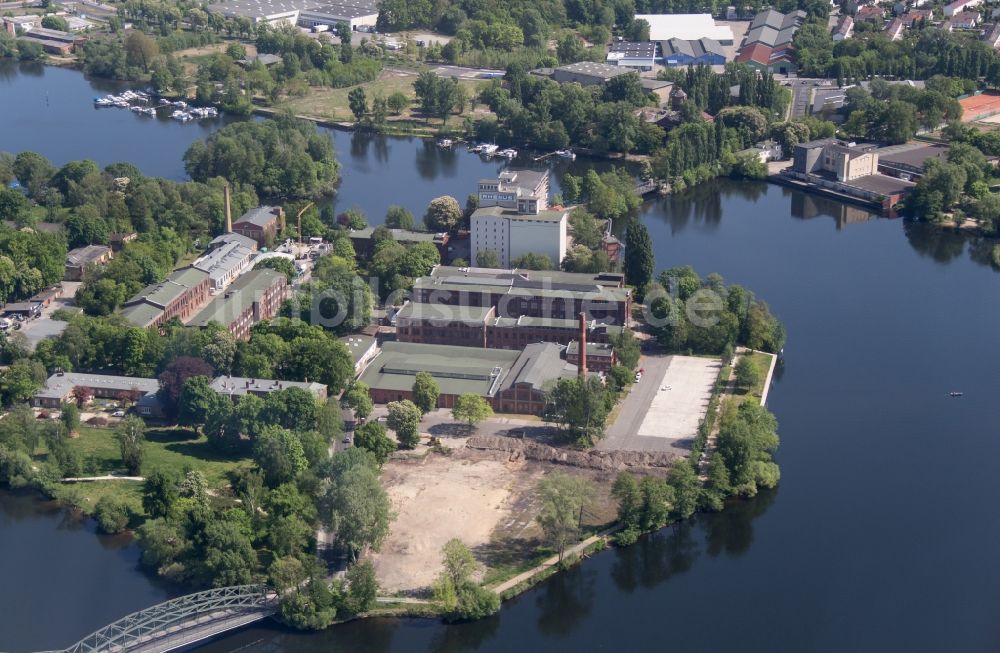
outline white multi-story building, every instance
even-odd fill
[[[549,210],[526,214],[495,206],[478,209],[471,217],[471,238],[472,264],[476,266],[480,251],[495,250],[499,260],[499,267],[509,268],[513,260],[530,253],[548,256],[556,268],[566,255],[568,238],[567,233],[568,214],[561,210]]]
[[[567,251],[567,213],[561,210],[548,210],[549,171],[505,170],[495,179],[481,180],[478,185],[479,207],[470,218],[472,265],[478,265],[479,254],[486,249],[496,251],[500,267],[510,267],[511,261],[528,253],[548,255],[554,267],[559,266]]]
[[[548,208],[549,178],[549,171],[514,170],[503,170],[496,179],[483,179],[478,182],[478,204],[479,208],[498,206],[521,213],[536,213]]]

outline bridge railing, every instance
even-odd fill
[[[130,648],[172,635],[178,626],[201,615],[219,613],[221,618],[244,612],[274,612],[278,606],[278,596],[273,590],[263,583],[217,588],[182,596],[128,615],[98,630],[62,651],[53,651],[45,653],[102,653],[126,651]]]

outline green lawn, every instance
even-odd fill
[[[752,400],[759,403],[762,396],[765,380],[766,382],[767,373],[771,363],[772,355],[755,351],[752,356],[754,362],[760,371],[760,380],[749,392],[737,391],[736,396],[740,402]]]
[[[161,470],[180,476],[188,470],[202,471],[211,489],[224,489],[228,487],[228,473],[240,467],[249,465],[249,459],[233,459],[218,455],[210,447],[206,438],[189,429],[170,427],[147,429],[143,475],[156,470]],[[79,436],[71,441],[71,445],[80,455],[88,475],[100,476],[115,473],[126,473],[121,461],[119,448],[113,429],[84,426],[79,429]],[[86,510],[105,494],[115,494],[127,500],[139,510],[142,483],[133,481],[99,481],[61,485],[57,493],[65,498],[73,497],[72,502]]]
[[[349,107],[348,95],[355,86],[342,88],[311,88],[305,97],[291,97],[283,99],[275,105],[275,109],[289,109],[296,114],[333,121],[341,121],[354,122],[354,117]],[[369,104],[376,95],[380,94],[386,97],[397,91],[403,92],[414,103],[415,98],[413,86],[416,76],[388,72],[384,72],[378,80],[357,85],[365,90]],[[465,88],[468,96],[476,95],[483,81],[461,79],[458,84]],[[426,125],[427,121],[405,109],[401,117],[391,116],[391,120],[398,121],[408,116],[410,121],[420,125]],[[454,115],[449,118],[449,124],[460,125],[464,116],[468,114],[467,107],[462,115]],[[441,125],[441,120],[431,119],[429,125],[436,128]],[[411,110],[416,107],[411,103]]]

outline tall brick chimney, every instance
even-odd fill
[[[586,378],[588,373],[587,366],[587,320],[585,312],[579,313],[579,337],[578,341],[579,349],[579,354],[578,373],[581,378]]]
[[[224,205],[226,224],[225,233],[232,233],[231,198],[229,185],[227,183],[224,188]]]

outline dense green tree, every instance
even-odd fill
[[[320,519],[335,535],[337,544],[349,552],[354,559],[367,548],[377,552],[388,533],[389,524],[394,517],[389,500],[377,477],[376,462],[367,453],[354,449],[335,455],[320,473],[320,487],[317,503]]]
[[[145,449],[145,425],[142,419],[133,415],[124,417],[115,429],[115,436],[118,441],[122,460],[129,474],[135,476],[140,475]]]
[[[741,356],[734,367],[734,376],[737,386],[745,390],[749,390],[759,383],[760,383],[762,374],[752,357],[748,355]]]
[[[476,424],[492,417],[493,413],[492,407],[487,401],[477,394],[471,393],[466,393],[458,396],[455,400],[454,406],[452,410],[452,415],[455,420],[463,422],[467,425],[470,431],[474,428]]]
[[[499,257],[496,251],[490,248],[481,250],[476,253],[476,266],[482,268],[500,268],[501,265]]]
[[[357,419],[365,419],[370,415],[374,407],[374,403],[371,398],[369,388],[366,384],[360,381],[356,381],[347,389],[342,398],[344,405],[352,409]]]
[[[608,390],[597,377],[589,377],[585,379],[576,378],[560,379],[551,392],[550,399],[553,405],[553,417],[562,427],[566,429],[583,444],[590,446],[603,436],[605,420],[610,409]]]
[[[639,293],[643,293],[653,277],[655,269],[655,259],[652,249],[652,243],[646,228],[642,223],[637,222],[629,225],[626,237],[624,267],[627,282],[636,287]]]
[[[176,478],[160,470],[155,470],[144,479],[142,502],[144,511],[152,518],[166,517],[170,514],[179,496]]]
[[[433,199],[428,206],[424,218],[425,225],[429,231],[438,232],[451,232],[459,225],[462,219],[462,211],[456,199],[450,196],[443,196]]]
[[[392,205],[387,210],[384,223],[386,227],[396,229],[413,229],[414,225],[414,220],[412,215],[408,210],[401,206],[397,205]]]
[[[590,505],[593,499],[593,486],[583,478],[571,476],[562,472],[552,472],[539,481],[537,491],[541,504],[537,520],[542,530],[547,544],[557,552],[560,560],[569,546],[580,539],[581,527],[581,515]]]
[[[122,532],[127,528],[130,517],[129,505],[121,499],[111,495],[105,495],[99,499],[95,506],[94,516],[100,530],[105,533],[114,534]]]
[[[261,430],[256,439],[253,446],[253,456],[255,461],[264,473],[267,484],[272,487],[292,481],[307,467],[308,463],[299,437],[293,432],[275,425],[268,425]]]
[[[319,133],[314,124],[287,116],[279,116],[273,119],[260,122],[251,121],[234,123],[215,132],[204,141],[196,141],[184,155],[185,169],[194,180],[203,181],[211,177],[222,176],[231,181],[253,185],[261,194],[288,197],[309,197],[331,191],[339,178],[339,169],[329,137]]]
[[[356,428],[354,438],[354,445],[372,453],[379,465],[384,464],[392,452],[396,450],[396,444],[387,436],[385,427],[377,421],[371,421]]]
[[[440,389],[436,381],[430,373],[426,372],[417,372],[412,389],[413,399],[413,403],[418,407],[422,414],[426,414],[434,410],[437,406],[440,393]]]
[[[363,613],[374,607],[379,587],[374,565],[370,560],[364,560],[351,565],[348,569],[346,575],[348,590],[348,603],[350,610],[356,614]]]
[[[419,426],[422,414],[420,409],[412,402],[408,400],[403,401],[391,402],[387,405],[388,412],[387,423],[388,427],[396,433],[400,448],[413,449],[420,441]]]

